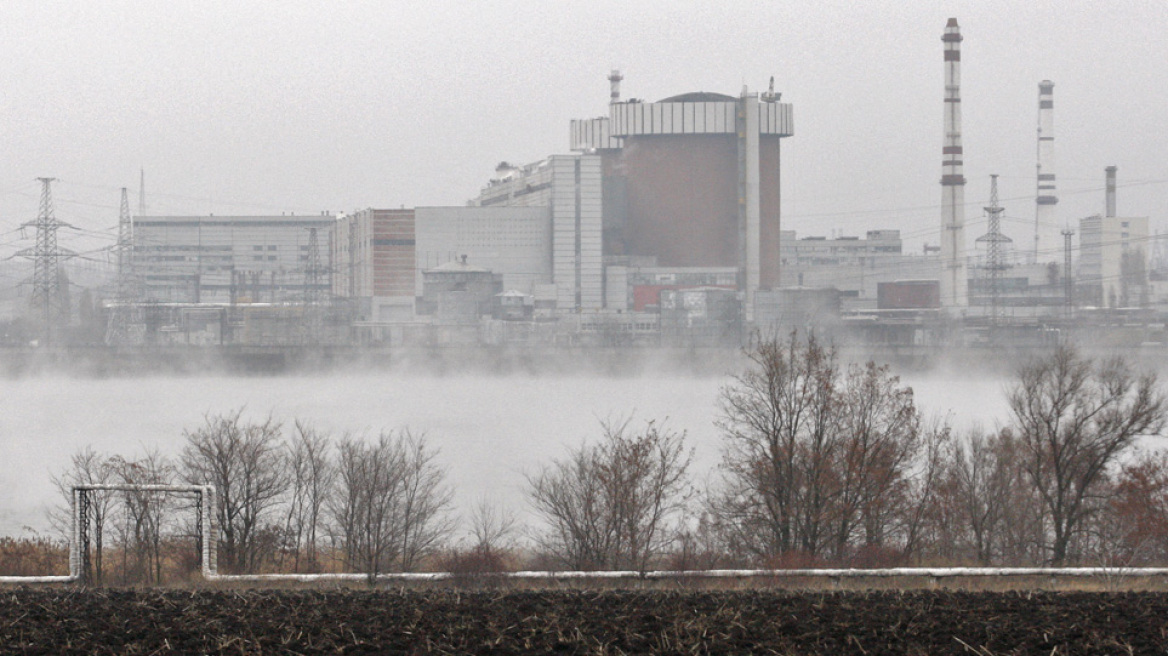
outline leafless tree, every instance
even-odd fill
[[[502,509],[488,501],[484,500],[475,506],[470,517],[471,529],[471,534],[475,541],[473,548],[493,552],[507,550],[519,527],[518,521],[514,514]]]
[[[192,432],[184,431],[187,442],[180,458],[186,480],[193,484],[210,484],[216,487],[217,520],[220,531],[221,563],[232,571],[255,571],[266,554],[267,546],[261,538],[261,532],[268,527],[269,518],[289,486],[281,440],[281,425],[270,417],[261,423],[247,423],[241,420],[242,409],[227,414],[206,416],[204,426]]]
[[[471,543],[461,541],[444,556],[440,566],[454,575],[455,584],[464,587],[496,586],[502,581],[493,575],[507,570],[514,561],[516,554],[514,539],[518,528],[518,522],[513,514],[483,499],[474,507],[469,518]]]
[[[427,448],[423,436],[414,437],[407,429],[397,433],[383,432],[374,443],[350,436],[342,438],[338,446],[334,495],[329,505],[331,514],[343,541],[347,566],[367,574],[371,584],[379,573],[393,568],[410,569],[435,548],[450,526],[445,517],[452,495],[444,483],[445,473],[436,463],[436,452]]]
[[[158,583],[162,580],[164,527],[171,501],[165,494],[146,491],[128,491],[123,493],[124,517],[119,528],[123,545],[123,558],[122,571],[123,583],[138,582]],[[148,453],[142,457],[131,461],[115,455],[109,462],[118,483],[133,485],[167,485],[173,482],[175,474],[174,468],[170,461],[155,450]]]
[[[453,530],[455,522],[448,512],[453,498],[453,490],[445,484],[446,472],[437,463],[437,451],[428,449],[423,436],[414,437],[407,429],[399,433],[398,447],[402,453],[403,472],[400,505],[401,524],[400,567],[403,571],[413,571],[423,558],[435,552],[444,538]]]
[[[947,438],[947,428],[940,424],[925,431],[910,388],[903,386],[887,367],[873,362],[854,364],[841,371],[835,347],[821,343],[813,334],[802,337],[793,333],[786,339],[757,339],[747,350],[751,365],[722,390],[722,414],[719,425],[726,437],[722,463],[723,487],[708,507],[729,551],[772,562],[793,563],[828,557],[844,561],[858,551],[906,556],[918,546],[940,463],[938,445]]]
[[[968,530],[968,538],[978,563],[982,565],[992,565],[997,552],[997,543],[1006,508],[1004,501],[1010,497],[1012,479],[1010,472],[1011,463],[1001,459],[1008,452],[999,447],[1002,437],[1000,433],[988,435],[980,431],[972,431],[963,439],[955,442],[947,475],[961,527]]]
[[[549,530],[539,539],[543,546],[574,569],[634,569],[643,571],[674,536],[669,523],[682,508],[690,492],[686,474],[693,455],[684,447],[684,433],[676,433],[649,420],[642,430],[633,430],[630,419],[620,423],[602,422],[603,438],[599,443],[574,450],[566,460],[556,461],[528,479],[529,498],[535,510],[547,520]]]
[[[96,452],[89,446],[71,456],[69,468],[61,474],[53,477],[53,482],[60,492],[65,505],[50,512],[50,521],[62,535],[69,535],[73,519],[71,506],[74,486],[84,484],[108,484],[114,481],[116,473],[110,458]],[[115,502],[114,494],[101,491],[88,491],[88,497],[90,502],[89,509],[94,544],[93,565],[93,582],[100,586],[103,582],[104,572],[104,540],[107,518]]]
[[[907,473],[920,444],[921,420],[915,407],[911,388],[900,386],[898,378],[890,374],[889,368],[870,361],[863,365],[851,365],[842,386],[839,407],[841,418],[839,459],[835,470],[839,476],[834,551],[837,558],[845,555],[857,529],[863,532],[862,542],[867,547],[882,545],[898,513],[906,504]]]
[[[1124,462],[1109,485],[1105,516],[1095,522],[1094,530],[1102,535],[1097,548],[1099,560],[1105,563],[1129,566],[1163,564],[1168,560],[1168,451],[1159,449],[1140,452]]]
[[[722,518],[732,550],[743,550],[768,559],[796,552],[817,553],[828,533],[832,469],[837,434],[837,381],[839,374],[836,349],[821,344],[813,334],[801,339],[794,332],[786,341],[774,337],[756,340],[745,352],[751,363],[748,369],[722,390],[722,417],[719,424],[727,438],[723,460],[726,487],[713,510]]]
[[[324,505],[330,493],[334,478],[334,469],[330,459],[330,441],[328,436],[297,420],[286,458],[290,476],[289,499],[285,533],[291,541],[294,553],[293,570],[300,571],[302,554],[309,571],[318,571],[320,567],[318,551],[319,543],[318,533],[323,521]]]
[[[1050,564],[1063,565],[1068,557],[1068,547],[1084,519],[1092,512],[1107,471],[1139,435],[1160,434],[1164,426],[1165,400],[1154,374],[1134,375],[1125,360],[1114,358],[1098,362],[1083,356],[1073,347],[1059,347],[1053,354],[1033,360],[1021,368],[1008,397],[1027,475],[1037,493],[1048,516],[1053,535],[1050,547]]]
[[[901,534],[901,552],[906,559],[917,556],[928,547],[935,550],[936,544],[926,544],[926,535],[929,531],[929,521],[935,510],[946,467],[946,455],[949,451],[952,440],[951,428],[946,421],[935,418],[922,426],[916,452],[905,464],[905,470],[897,476],[902,479],[903,494],[899,495],[899,506],[895,512],[898,529]]]

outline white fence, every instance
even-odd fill
[[[977,567],[900,567],[875,569],[834,569],[830,568],[670,571],[528,571],[488,573],[480,575],[495,580],[566,582],[588,580],[668,581],[785,578],[820,578],[832,580],[874,578],[930,578],[936,580],[956,578],[1003,577],[1116,577],[1131,578],[1168,576],[1168,567],[1070,567],[1054,568],[1032,567],[999,568]],[[201,546],[201,568],[204,579],[210,581],[261,583],[268,582],[304,582],[369,581],[369,575],[360,573],[291,574],[219,574],[217,566],[217,528],[214,521],[214,502],[215,490],[212,486],[139,485],[78,485],[72,491],[72,533],[69,554],[70,573],[66,576],[0,576],[0,584],[69,583],[85,583],[89,554],[89,492],[106,491],[144,492],[195,495]],[[378,573],[374,578],[378,582],[414,582],[454,580],[464,576],[453,572],[417,573]]]

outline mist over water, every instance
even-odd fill
[[[223,375],[155,376],[98,379],[51,375],[0,380],[0,535],[20,535],[26,526],[41,532],[49,531],[44,511],[59,500],[50,478],[64,470],[73,454],[88,446],[101,453],[135,458],[152,449],[175,457],[184,445],[183,431],[199,428],[206,416],[245,407],[244,417],[262,421],[269,413],[289,430],[297,418],[337,437],[346,432],[375,437],[379,431],[405,428],[426,434],[429,445],[437,448],[455,491],[456,512],[465,512],[483,499],[526,516],[523,475],[600,434],[600,421],[634,416],[638,425],[651,418],[687,435],[687,444],[694,448],[693,480],[703,484],[720,459],[721,437],[715,423],[719,414],[719,391],[730,379],[724,375],[649,371],[635,375],[567,374],[427,374],[415,372],[377,371],[360,373],[240,377]],[[962,372],[902,374],[903,383],[913,386],[918,404],[927,415],[947,416],[958,430],[977,425],[990,429],[1008,416],[1004,395],[1006,377],[966,377]]]

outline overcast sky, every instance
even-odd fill
[[[119,187],[130,187],[135,210],[140,167],[145,169],[148,210],[158,214],[254,214],[465,203],[488,180],[497,161],[528,162],[568,150],[569,120],[606,114],[609,69],[622,69],[624,96],[652,100],[698,89],[738,95],[743,85],[762,91],[771,75],[795,114],[795,135],[783,142],[783,222],[803,236],[899,227],[914,250],[939,235],[943,78],[941,36],[947,17],[957,16],[963,33],[963,112],[970,244],[983,231],[990,173],[999,173],[1007,233],[1017,240],[1032,233],[1038,81],[1055,81],[1055,133],[1061,221],[1103,211],[1103,168],[1119,166],[1119,213],[1151,217],[1157,227],[1168,217],[1168,72],[1163,47],[1168,29],[1168,2],[958,2],[691,2],[615,2],[255,2],[200,0],[161,2],[0,2],[0,105],[4,135],[0,160],[0,234],[36,216],[39,176],[53,176],[59,219],[114,235]],[[15,242],[0,238],[9,251],[32,243]]]

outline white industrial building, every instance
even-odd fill
[[[545,292],[552,282],[552,225],[549,206],[516,207],[495,205],[486,207],[419,207],[415,209],[416,259],[416,296],[422,296],[422,272],[464,258],[475,266],[487,269],[502,277],[504,288],[534,296]]]
[[[1147,305],[1147,253],[1149,241],[1149,217],[1121,217],[1096,215],[1080,220],[1080,257],[1077,287],[1083,304],[1110,308]]]
[[[798,238],[795,231],[786,230],[782,232],[780,255],[786,286],[790,288],[824,289],[831,288],[838,290],[845,309],[875,309],[879,284],[903,280],[937,280],[941,271],[941,260],[935,256],[908,255],[903,253],[903,244],[899,230],[882,229],[867,231],[863,239],[857,236],[810,236]]]
[[[602,185],[600,156],[587,154],[554,155],[545,160],[521,167],[500,166],[497,175],[470,205],[481,207],[545,207],[550,213],[552,282],[555,286],[556,307],[561,311],[597,310],[604,306],[604,293],[602,241]]]
[[[1083,305],[1112,308],[1146,306],[1149,300],[1147,269],[1150,243],[1149,217],[1117,217],[1116,184],[1117,167],[1109,165],[1106,169],[1105,214],[1080,219],[1080,256],[1076,294]]]
[[[320,215],[242,216],[145,216],[134,219],[133,267],[141,286],[141,299],[145,302],[170,303],[298,302],[306,297],[306,277],[311,235],[315,229],[321,261],[327,261],[329,249],[329,232],[335,217],[324,213]],[[322,292],[328,290],[327,272],[319,284]]]

